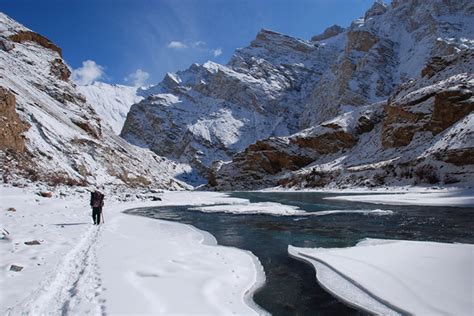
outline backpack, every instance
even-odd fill
[[[98,191],[96,191],[91,193],[91,206],[95,208],[98,208],[103,206],[104,195]]]

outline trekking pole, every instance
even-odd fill
[[[104,225],[105,223],[103,212],[101,212],[102,222]]]

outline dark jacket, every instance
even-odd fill
[[[93,191],[95,192],[91,192],[91,198],[90,203],[91,207],[96,208],[102,208],[104,205],[104,194],[98,191]]]

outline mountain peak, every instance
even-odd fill
[[[0,12],[0,45],[3,46],[9,41],[13,42],[13,46],[10,45],[13,49],[14,43],[33,42],[45,48],[49,49],[58,53],[61,58],[62,56],[62,52],[61,48],[56,45],[51,41],[45,37],[39,34],[34,32],[12,19],[6,15]]]
[[[268,43],[269,42],[276,41],[280,41],[285,38],[291,38],[291,37],[275,31],[267,29],[261,29],[257,34],[255,39],[252,43],[264,42]]]
[[[284,34],[268,29],[262,28],[257,34],[257,38],[261,35],[267,35],[280,36],[284,36]]]
[[[311,41],[318,41],[327,39],[335,36],[345,31],[345,28],[342,27],[336,24],[335,24],[331,26],[327,28],[326,28],[322,34],[316,35],[311,38]]]
[[[266,29],[262,29],[257,35],[255,40],[251,42],[250,46],[255,48],[262,47],[268,48],[280,46],[284,46],[292,48],[294,50],[306,53],[314,49],[313,45],[307,41],[296,38],[286,35],[270,30]]]
[[[364,16],[364,20],[366,20],[370,18],[371,17],[381,15],[388,11],[388,6],[385,2],[378,0],[376,0],[373,4],[369,10],[367,10]]]

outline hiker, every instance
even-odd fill
[[[99,190],[95,189],[91,194],[91,199],[90,204],[92,208],[92,216],[94,223],[94,225],[99,225],[101,221],[102,209],[104,205],[104,194],[102,194]]]

